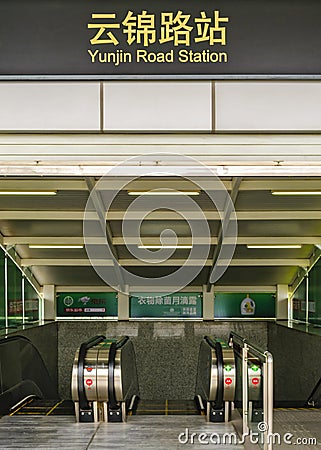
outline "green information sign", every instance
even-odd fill
[[[242,318],[246,319],[255,318],[275,318],[275,294],[269,293],[257,293],[253,294],[235,293],[216,293],[214,303],[214,318]]]
[[[157,293],[151,294],[141,293],[130,297],[130,317],[133,318],[192,318],[190,319],[202,318],[202,294],[196,293],[187,293],[177,293],[169,295],[165,295]]]
[[[117,292],[97,293],[69,293],[58,293],[57,298],[56,305],[57,317],[117,317],[118,310],[117,297]]]

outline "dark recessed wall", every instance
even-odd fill
[[[56,390],[58,389],[58,322],[51,322],[42,326],[38,326],[19,331],[18,331],[9,335],[21,335],[27,337],[32,342],[39,352],[49,373],[53,383]]]
[[[274,392],[275,404],[278,406],[286,406],[301,407],[305,405],[313,389],[321,376],[321,336],[311,334],[281,325],[270,323],[268,327],[268,347],[274,358]]]
[[[132,337],[136,353],[138,377],[141,398],[154,400],[159,399],[194,399],[194,394],[199,346],[203,335],[212,335],[218,338],[228,339],[231,329],[248,338],[256,345],[266,348],[267,344],[267,322],[165,322],[137,321],[123,322],[81,321],[71,322],[58,322],[58,368],[59,390],[61,397],[66,399],[70,398],[70,384],[72,365],[75,352],[82,342],[97,334],[101,334],[111,337],[126,335]]]

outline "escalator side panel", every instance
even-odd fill
[[[1,414],[6,414],[17,404],[29,396],[36,396],[40,398],[58,398],[57,388],[53,382],[41,356],[37,349],[30,340],[22,336],[14,336],[0,339],[0,378],[1,382],[0,397],[0,404]]]
[[[200,349],[199,353],[197,374],[196,389],[196,394],[207,401],[211,398],[216,398],[217,384],[214,379],[211,378],[211,373],[215,374],[215,372],[217,377],[216,356],[215,351],[209,347],[209,345],[203,340],[200,345]]]
[[[230,402],[234,401],[235,397],[236,379],[236,369],[235,358],[233,350],[229,349],[223,348],[224,375],[224,401],[228,401]]]
[[[136,364],[136,360],[135,351],[133,345],[131,341],[127,341],[125,345],[121,348],[117,350],[115,360],[115,376],[114,380],[115,384],[115,393],[117,401],[122,401],[127,402],[131,400],[134,395],[139,396],[139,390],[137,373]]]

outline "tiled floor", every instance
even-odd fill
[[[198,450],[211,447],[216,449],[235,450],[243,450],[243,445],[206,445],[198,443],[198,436],[202,433],[206,433],[207,438],[202,438],[209,440],[210,433],[215,433],[214,439],[218,439],[217,434],[221,435],[225,433],[236,433],[231,424],[206,424],[204,417],[198,416],[135,416],[129,417],[127,423],[77,424],[73,416],[21,416],[3,417],[0,421],[0,450],[11,449],[19,450],[26,449],[33,449],[88,450],[104,449],[145,450],[171,450],[187,448]],[[179,436],[182,432],[181,439],[182,443],[179,442]],[[197,433],[193,438],[191,433]],[[188,435],[188,443],[185,443]],[[190,443],[194,438],[194,444]]]
[[[248,444],[244,446],[238,445],[217,444],[218,435],[226,433],[236,434],[232,424],[219,424],[206,423],[204,417],[188,415],[181,416],[177,415],[160,416],[150,415],[129,416],[127,423],[76,424],[74,416],[15,415],[11,417],[7,416],[0,420],[0,450],[13,449],[17,450],[28,449],[93,450],[103,449],[112,450],[172,450],[188,448],[198,450],[205,448],[219,450],[247,450],[254,449],[258,450],[258,446]],[[281,444],[274,445],[275,450],[287,450],[292,447],[298,450],[316,450],[321,448],[321,410],[276,410],[274,414],[274,433],[280,433]],[[197,441],[203,432],[203,444]],[[291,445],[284,441],[284,436],[291,441]],[[317,441],[308,443],[307,439],[314,439]],[[233,424],[239,426],[236,419]],[[216,444],[210,441],[210,435]]]
[[[296,410],[287,409],[285,410],[274,410],[274,433],[280,433],[281,444],[274,447],[278,450],[287,450],[292,447],[297,448],[295,449],[314,450],[321,449],[321,410]],[[290,440],[292,444],[290,445],[284,442],[284,439]],[[317,443],[308,442],[308,440],[315,439]],[[291,437],[288,433],[289,433],[293,436]]]

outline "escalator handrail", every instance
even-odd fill
[[[119,349],[125,345],[129,339],[129,337],[127,336],[125,336],[121,338],[116,344],[117,349]]]
[[[215,409],[222,409],[224,402],[224,369],[223,352],[221,343],[219,341],[215,341],[208,336],[204,336],[205,341],[211,348],[215,350],[217,362],[217,369],[218,375],[217,377],[218,381],[217,386],[217,390],[215,404]]]
[[[5,345],[10,342],[18,341],[23,341],[27,343],[36,353],[40,359],[41,362],[48,379],[52,383],[51,375],[50,374],[46,365],[45,364],[43,359],[38,349],[37,348],[30,339],[22,335],[16,335],[12,336],[9,336],[1,338],[0,339],[0,346]],[[0,376],[2,376],[1,371],[1,365],[0,368]]]
[[[117,347],[116,343],[112,343],[109,350],[108,371],[108,396],[109,406],[111,410],[112,410],[117,408],[117,404],[115,392],[114,378],[115,372],[115,359],[117,348]]]
[[[26,341],[32,345],[34,348],[34,346],[29,338],[26,337],[21,335],[17,335],[13,336],[10,336],[1,338],[0,341],[0,345],[4,344],[11,341],[18,340],[22,340]]]
[[[108,394],[109,408],[112,410],[117,408],[117,403],[115,391],[115,359],[117,350],[121,348],[129,341],[129,337],[127,335],[117,342],[113,342],[110,347],[109,351],[108,370]]]
[[[207,344],[212,348],[215,349],[215,341],[211,338],[208,336],[204,336],[204,339]]]
[[[218,381],[217,386],[217,392],[215,404],[215,409],[222,409],[224,404],[224,369],[223,354],[222,347],[220,342],[216,341],[215,344],[215,348],[217,360]]]
[[[88,401],[85,394],[84,385],[84,362],[87,350],[92,347],[98,344],[107,338],[102,335],[98,335],[93,337],[81,344],[79,351],[78,360],[78,375],[77,373],[78,381],[78,392],[79,406],[81,410],[88,410],[90,409]]]

